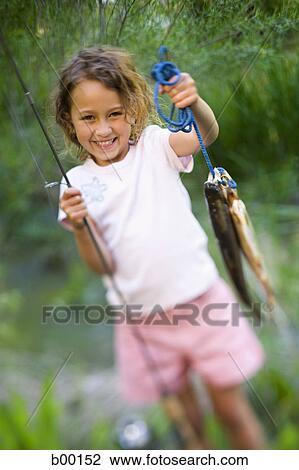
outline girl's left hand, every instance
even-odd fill
[[[183,108],[194,105],[198,99],[198,95],[196,86],[195,82],[191,76],[187,73],[181,73],[180,80],[176,85],[170,86],[164,86],[160,85],[159,92],[161,94],[167,93],[171,99],[174,105],[179,108]],[[171,81],[175,79],[173,76],[170,80]]]

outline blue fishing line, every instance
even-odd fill
[[[166,123],[168,129],[172,132],[177,132],[179,131],[191,133],[193,125],[199,141],[200,147],[210,172],[214,179],[215,175],[215,172],[209,156],[205,146],[200,132],[192,111],[190,107],[188,107],[181,109],[178,108],[176,121],[173,117],[175,112],[175,105],[172,104],[169,117],[165,115],[162,110],[159,103],[159,89],[160,85],[167,86],[174,86],[180,79],[181,72],[174,63],[164,60],[167,56],[167,48],[164,46],[160,46],[159,53],[160,62],[154,65],[151,72],[152,77],[156,82],[154,92],[154,101],[156,109],[159,115]],[[224,184],[228,184],[232,189],[237,187],[237,183],[233,180],[224,182]],[[224,169],[221,167],[218,168],[220,174],[223,174]]]

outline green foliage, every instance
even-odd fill
[[[103,450],[108,449],[108,450],[115,449],[119,448],[115,442],[113,443],[111,428],[111,423],[107,420],[103,420],[92,427],[90,434],[88,444],[88,448],[93,449],[99,449]]]
[[[62,0],[50,1],[5,0],[0,3],[1,26],[26,83],[29,87],[66,169],[74,165],[74,159],[65,153],[62,135],[55,125],[50,96],[57,80],[56,73],[67,58],[80,48],[95,44],[111,44],[127,48],[133,53],[138,67],[150,81],[151,65],[156,62],[158,46],[163,43],[169,47],[171,60],[195,78],[199,93],[210,104],[220,124],[220,135],[209,151],[215,164],[225,166],[239,184],[239,192],[250,209],[278,296],[287,310],[296,312],[298,284],[298,146],[297,129],[299,124],[298,2],[270,0],[236,2],[232,0],[178,0],[124,0],[110,1],[80,0],[73,2]],[[103,289],[78,261],[74,243],[56,223],[58,193],[54,190],[46,192],[43,187],[46,181],[59,181],[61,176],[21,89],[5,56],[1,52],[0,101],[1,132],[0,237],[3,264],[0,275],[0,342],[7,348],[17,348],[21,345],[38,350],[43,347],[40,320],[41,304],[98,302],[103,299]],[[283,363],[276,360],[280,347],[276,340],[276,333],[262,335],[269,352],[271,367],[257,378],[256,386],[268,408],[274,413],[277,429],[261,414],[274,448],[293,449],[299,447],[298,426],[299,419],[297,369],[288,374]],[[59,416],[61,408],[50,393],[28,427],[29,410],[23,399],[12,394],[10,402],[0,406],[0,447],[15,449],[61,448],[76,445],[71,438],[60,433]],[[210,250],[225,274],[204,206],[201,187],[207,173],[200,155],[193,174],[182,179],[190,190],[196,215],[210,236]],[[70,337],[80,350],[84,349],[89,361],[97,361],[93,342],[82,341],[82,331],[53,330],[53,339],[46,328],[42,332],[56,348]],[[86,439],[86,448],[112,448],[111,422],[103,420],[92,428]],[[146,416],[161,442],[166,442],[169,429],[164,414],[156,411]],[[208,433],[220,448],[226,446],[225,438],[213,418],[208,418]],[[298,325],[298,314],[289,313],[292,324]],[[101,365],[108,354],[101,350]],[[111,347],[110,332],[104,337]],[[290,364],[296,364],[295,357],[288,358]]]
[[[278,434],[278,436],[276,440],[275,447],[278,450],[284,449],[285,450],[298,450],[299,446],[299,434],[298,427],[297,423],[295,423],[287,422],[281,429]]]
[[[15,343],[17,334],[16,333],[15,324],[16,326],[16,316],[21,304],[21,299],[22,297],[20,293],[17,289],[11,289],[4,292],[0,292],[0,343],[4,346],[8,346]]]
[[[22,397],[16,393],[12,393],[8,403],[1,403],[0,408],[0,449],[60,449],[62,445],[62,437],[59,431],[59,427],[58,420],[60,409],[57,402],[49,391],[36,411],[36,414],[31,415],[27,405]],[[41,396],[48,390],[48,385],[46,382]]]
[[[227,439],[224,431],[220,426],[214,415],[208,415],[206,418],[205,426],[206,432],[206,434],[210,442],[215,445],[217,449],[229,449],[229,443]]]
[[[16,327],[17,321],[17,315],[22,303],[22,294],[16,289],[7,288],[7,284],[5,281],[5,275],[6,271],[3,266],[0,266],[0,344],[2,344],[2,347],[8,347],[15,344],[19,337]]]
[[[0,12],[5,12],[2,28],[15,59],[49,129],[57,149],[63,154],[63,140],[53,121],[53,112],[50,107],[50,94],[56,82],[58,70],[67,58],[81,47],[102,43],[118,44],[134,53],[138,68],[149,77],[151,67],[157,58],[157,49],[161,43],[167,43],[172,58],[180,67],[193,75],[197,82],[199,93],[209,102],[220,122],[220,137],[211,150],[214,162],[228,165],[235,178],[251,180],[254,185],[257,177],[269,186],[279,169],[279,182],[284,185],[284,190],[278,193],[286,201],[295,193],[298,182],[295,175],[298,164],[295,129],[298,125],[298,62],[297,58],[298,8],[294,2],[236,2],[229,0],[190,2],[167,0],[100,2],[87,0],[75,2],[1,2]],[[6,58],[2,55],[1,60],[9,73],[0,77],[1,97],[4,112],[0,122],[3,127],[0,149],[3,163],[0,188],[1,242],[14,249],[29,241],[39,248],[55,244],[58,251],[64,236],[56,227],[57,193],[47,194],[43,187],[45,181],[61,180],[59,172],[28,104]],[[74,164],[68,157],[64,162],[66,169]],[[38,163],[38,171],[32,159],[32,153]],[[255,165],[254,178],[252,170],[253,160]],[[64,27],[68,17],[68,29]],[[293,169],[292,180],[288,179]]]
[[[288,195],[280,191],[279,196],[285,200],[293,193],[297,186],[298,181],[296,171],[298,164],[297,136],[295,130],[299,123],[295,103],[299,103],[299,95],[297,86],[299,74],[299,64],[296,57],[291,55],[287,58],[278,56],[266,65],[262,64],[256,65],[256,71],[250,73],[236,91],[228,113],[220,118],[221,137],[215,146],[215,153],[219,148],[219,155],[225,155],[230,165],[242,177],[252,179],[252,169],[257,178],[265,177],[267,185],[271,184],[272,174],[277,174],[278,178],[273,184],[283,183],[287,179],[289,188]],[[232,85],[230,93],[234,94]],[[231,128],[237,131],[231,133]]]

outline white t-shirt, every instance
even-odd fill
[[[95,220],[116,263],[115,281],[129,304],[142,304],[142,311],[148,314],[158,303],[164,310],[172,308],[178,303],[188,302],[208,290],[218,276],[217,269],[207,250],[207,237],[191,210],[191,203],[189,195],[180,178],[179,172],[191,173],[193,166],[193,156],[178,157],[169,145],[170,131],[151,124],[145,129],[136,145],[131,145],[129,151],[123,160],[107,166],[98,166],[92,158],[88,158],[84,163],[71,169],[67,174],[72,185],[81,191],[91,217]],[[122,303],[111,287],[108,276],[103,276],[103,281],[108,290],[107,299],[112,304]],[[70,229],[65,213],[59,209],[58,220]],[[65,191],[65,186],[61,184],[61,192]]]

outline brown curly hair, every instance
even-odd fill
[[[54,92],[54,99],[55,115],[57,124],[62,127],[66,138],[66,143],[73,143],[77,148],[77,156],[80,160],[84,160],[89,156],[87,152],[78,141],[70,116],[70,112],[72,103],[71,92],[82,80],[87,79],[98,80],[108,88],[117,91],[121,99],[127,115],[134,116],[135,121],[132,125],[130,139],[137,142],[142,132],[151,117],[155,120],[155,111],[152,91],[142,76],[136,71],[131,54],[124,50],[110,46],[92,47],[81,50],[68,62],[64,65],[60,72],[60,79]]]

